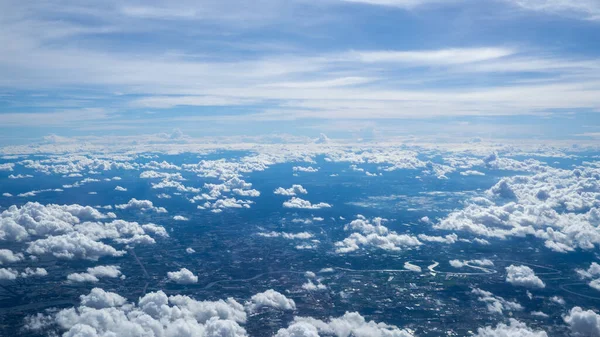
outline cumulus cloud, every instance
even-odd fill
[[[122,187],[120,186],[116,186],[114,190],[116,191],[120,191],[123,192],[127,191],[127,188]]]
[[[191,271],[186,268],[182,268],[178,271],[172,272],[168,272],[167,275],[168,279],[176,283],[181,284],[190,284],[197,283],[198,281],[198,276],[194,275]]]
[[[100,278],[116,278],[122,275],[119,266],[111,265],[107,265],[105,266],[99,266],[87,268],[87,272],[83,273],[72,273],[67,276],[67,280],[71,282],[98,282]]]
[[[289,299],[284,295],[272,289],[267,290],[267,291],[253,295],[250,300],[246,302],[245,306],[249,312],[254,312],[263,307],[268,307],[277,309],[282,310],[295,310],[296,308],[295,302],[291,299]]]
[[[158,213],[167,213],[166,209],[162,207],[155,207],[152,201],[148,200],[139,200],[135,198],[131,198],[127,204],[114,205],[117,209],[121,209],[123,210],[128,209],[144,211],[150,210],[154,211]]]
[[[511,318],[508,325],[503,323],[498,324],[495,328],[491,327],[479,328],[477,332],[477,337],[509,337],[507,336],[516,337],[548,337],[547,333],[542,330],[535,330],[529,327],[524,323]]]
[[[563,318],[565,322],[569,325],[571,332],[576,336],[584,336],[595,337],[600,336],[600,316],[595,311],[591,310],[584,310],[580,307],[573,307],[568,314]]]
[[[274,192],[274,194],[288,196],[296,196],[300,194],[306,194],[308,193],[306,189],[301,185],[297,184],[293,184],[291,188],[286,189],[282,187],[277,188]]]
[[[464,209],[452,212],[433,227],[438,229],[468,231],[475,235],[502,239],[514,236],[521,237],[529,235],[544,240],[546,247],[557,252],[566,253],[579,249],[590,250],[600,246],[600,230],[597,226],[600,220],[600,169],[593,167],[582,167],[571,170],[567,170],[545,167],[536,169],[540,172],[530,176],[518,176],[504,178],[486,192],[484,197],[473,198]]]
[[[332,318],[327,321],[320,320],[308,317],[295,317],[293,322],[287,328],[279,330],[275,337],[317,337],[321,335],[341,337],[354,336],[385,337],[389,336],[400,337],[414,337],[413,331],[399,328],[396,326],[367,320],[357,312],[346,312],[342,317]]]
[[[506,267],[507,274],[506,281],[516,286],[521,286],[531,288],[545,288],[545,284],[540,278],[536,276],[534,272],[530,267],[526,266],[519,266],[511,265],[508,267]]]
[[[285,208],[308,209],[314,209],[329,208],[333,206],[329,204],[322,202],[315,204],[313,204],[309,201],[296,197],[291,197],[293,198],[283,203],[283,207]]]
[[[0,268],[0,280],[15,280],[18,278],[41,277],[49,275],[48,274],[47,270],[43,268],[31,268],[27,267],[21,272],[15,269],[9,268]]]
[[[173,220],[178,221],[186,221],[190,220],[186,217],[178,215],[177,215],[173,217]]]
[[[456,268],[460,268],[471,265],[471,266],[475,266],[484,267],[494,266],[494,264],[491,260],[487,259],[462,260],[458,260],[454,259],[456,260],[450,260],[449,262],[451,266]]]
[[[8,249],[0,249],[0,265],[5,264],[18,262],[23,260],[25,256],[21,253],[16,253],[16,254],[12,251]]]
[[[109,222],[102,222],[114,216],[114,214],[104,214],[89,206],[71,205],[42,205],[38,203],[29,202],[20,207],[12,206],[0,214],[0,241],[25,242],[27,246],[25,252],[35,255],[52,255],[58,258],[70,259],[79,258],[95,260],[105,256],[120,256],[126,253],[113,247],[103,240],[110,239],[117,243],[144,243],[151,244],[155,242],[148,234],[163,236],[167,235],[164,228],[153,224],[141,225],[137,223],[120,220],[113,220]]]
[[[295,166],[294,168],[293,166],[293,171],[296,172],[318,172],[319,169],[318,168],[314,168],[310,166],[306,167],[300,166]]]
[[[138,299],[136,303],[128,303],[126,299],[118,294],[95,288],[87,295],[81,295],[79,306],[60,310],[56,312],[49,312],[45,315],[38,315],[27,317],[25,328],[34,331],[47,333],[53,331],[64,336],[179,336],[183,337],[204,336],[214,336],[243,337],[248,336],[245,330],[240,324],[246,323],[246,315],[243,305],[230,298],[225,301],[199,301],[187,296],[168,296],[162,291],[149,293]]]
[[[492,293],[478,288],[472,290],[473,294],[478,296],[478,301],[482,302],[486,304],[487,309],[490,313],[501,314],[505,311],[510,311],[508,312],[516,311],[520,311],[524,309],[519,303],[511,301],[506,300],[500,296],[496,296]]]
[[[307,282],[302,285],[302,288],[309,291],[319,291],[326,290],[327,288],[325,285],[320,282],[314,283],[310,280],[307,281]]]
[[[385,250],[394,251],[398,251],[407,248],[416,247],[423,244],[415,237],[405,234],[401,234],[391,231],[386,227],[381,224],[386,220],[379,218],[375,218],[370,221],[364,217],[359,215],[357,219],[344,226],[345,231],[356,231],[343,240],[335,243],[336,253],[347,253],[356,251],[362,248],[369,248],[373,247]]]

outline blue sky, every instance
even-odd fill
[[[168,1],[101,1],[83,4],[79,1],[4,1],[0,2],[0,43],[3,47],[0,59],[0,144],[22,143],[53,133],[61,136],[130,135],[164,132],[177,128],[192,136],[255,135],[281,133],[315,137],[321,132],[341,138],[440,135],[451,137],[515,138],[591,140],[600,136],[600,38],[600,0],[355,0]]]

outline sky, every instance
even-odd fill
[[[105,136],[131,136],[177,130],[196,137],[286,134],[316,138],[321,132],[335,138],[382,140],[400,136],[458,138],[522,139],[588,141],[600,138],[600,38],[600,0],[298,0],[140,1],[55,1],[1,0],[0,13],[0,145],[26,143],[52,134],[64,137]]]

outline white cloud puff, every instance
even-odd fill
[[[294,184],[291,188],[286,189],[282,187],[277,188],[273,193],[277,195],[292,196],[296,196],[300,194],[307,194],[308,192],[303,186],[298,184]]]
[[[517,286],[521,286],[531,288],[545,288],[545,284],[540,278],[536,276],[534,272],[530,267],[526,266],[519,266],[511,265],[508,267],[506,267],[507,274],[506,281],[511,284]]]
[[[384,337],[414,337],[413,331],[405,329],[401,329],[393,325],[368,321],[357,312],[346,312],[343,316],[325,321],[307,317],[295,317],[293,322],[289,327],[278,331],[275,337],[317,337],[321,335],[341,337],[355,336]]]
[[[198,276],[194,275],[191,271],[186,268],[182,268],[178,271],[172,272],[168,272],[167,275],[168,279],[176,283],[181,284],[193,284],[198,282]]]
[[[600,336],[600,315],[592,310],[584,310],[580,307],[573,307],[568,314],[564,317],[564,321],[568,324],[574,336],[584,336],[595,337]]]
[[[489,327],[479,328],[477,332],[477,337],[543,337],[548,337],[547,333],[542,330],[534,330],[530,328],[524,323],[511,318],[508,325],[503,323],[498,324],[495,328]]]
[[[335,243],[336,253],[347,253],[356,251],[362,248],[369,248],[373,247],[385,250],[394,251],[399,251],[406,248],[416,247],[423,244],[415,237],[405,234],[401,234],[391,231],[381,223],[386,219],[379,218],[375,218],[370,221],[359,215],[357,219],[344,226],[345,231],[358,231],[353,233],[348,237],[341,241]]]
[[[121,209],[123,210],[128,209],[144,211],[150,210],[154,211],[158,213],[167,213],[166,209],[162,207],[155,207],[152,201],[148,200],[139,200],[135,198],[131,198],[127,204],[114,205],[117,209]]]
[[[127,188],[125,188],[121,186],[116,186],[114,190],[116,191],[120,191],[123,192],[127,191]]]
[[[183,216],[177,215],[173,217],[173,220],[178,221],[187,221],[190,219],[188,218]]]
[[[566,253],[579,249],[591,250],[600,246],[600,178],[600,168],[583,167],[570,170],[556,169],[548,167],[538,168],[538,173],[530,176],[516,176],[503,179],[485,193],[485,197],[473,198],[464,209],[452,212],[433,227],[438,229],[468,231],[475,235],[502,239],[513,236],[522,237],[529,235],[544,240],[546,247],[557,252]]]
[[[289,200],[284,202],[283,205],[284,208],[308,209],[314,209],[329,208],[333,206],[329,204],[322,202],[315,204],[313,204],[309,201],[296,197],[291,197],[293,198]]]
[[[291,299],[289,299],[284,295],[272,289],[267,290],[267,291],[253,295],[250,300],[246,302],[245,306],[249,312],[254,312],[263,307],[268,307],[277,309],[282,310],[295,310],[296,308],[295,302]]]
[[[472,289],[472,293],[478,296],[478,301],[482,302],[486,304],[487,309],[490,313],[501,314],[505,311],[520,311],[524,309],[519,303],[511,301],[506,300],[502,297],[496,296],[492,293],[478,288]]]
[[[409,262],[405,262],[403,268],[404,266],[404,269],[416,272],[421,272],[422,270],[423,269],[419,266],[412,264]]]
[[[5,264],[18,262],[23,260],[25,256],[21,253],[16,253],[16,254],[12,251],[8,249],[0,249],[0,265]]]
[[[98,282],[100,278],[116,278],[121,276],[120,266],[110,265],[105,266],[99,266],[88,268],[86,273],[72,273],[67,276],[67,280],[71,282]]]
[[[65,336],[150,336],[181,337],[210,336],[247,337],[247,332],[239,325],[246,322],[246,314],[243,306],[239,303],[232,299],[215,301],[198,301],[187,296],[168,296],[161,291],[146,294],[138,299],[137,303],[128,303],[126,299],[118,294],[95,288],[88,294],[80,296],[80,305],[44,315],[29,316],[26,322],[25,328],[36,331],[46,333],[55,328],[56,333]]]

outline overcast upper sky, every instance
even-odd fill
[[[259,0],[141,1],[1,0],[0,5],[0,144],[18,143],[52,133],[62,136],[104,135],[131,135],[167,131],[177,127],[190,136],[254,135],[280,133],[315,136],[322,132],[334,137],[380,137],[404,135],[442,135],[466,137],[584,139],[600,136],[600,23],[600,0]]]

